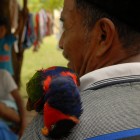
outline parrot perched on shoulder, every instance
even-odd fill
[[[44,128],[42,128],[42,134],[49,137],[54,138],[60,138],[67,137],[70,133],[72,129],[75,125],[79,123],[79,119],[83,111],[82,106],[82,104],[78,87],[80,85],[80,81],[76,73],[70,69],[65,67],[58,66],[54,66],[47,69],[38,70],[29,81],[27,84],[26,88],[28,96],[27,109],[28,110],[35,110],[38,112],[43,112],[44,124]]]

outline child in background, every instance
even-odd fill
[[[18,33],[19,29],[19,27],[14,34],[8,34],[8,30],[10,26],[9,23],[9,21],[7,17],[0,17],[0,69],[4,69],[6,70],[12,75],[14,74],[12,62],[12,58],[11,54],[12,48],[13,45],[16,40],[16,34]]]
[[[8,126],[6,127],[10,129],[8,131],[12,130],[11,133],[15,134],[20,137],[21,137],[22,134],[24,130],[26,123],[25,117],[25,113],[23,101],[21,96],[20,95],[18,88],[13,78],[8,71],[1,69],[0,68],[0,132],[1,130],[0,136],[0,140],[4,140],[4,138],[2,138],[3,134],[2,135],[3,125],[1,123],[2,122],[6,125]],[[9,140],[13,140],[12,138]],[[5,126],[4,129],[5,131]],[[8,140],[7,138],[6,140]]]

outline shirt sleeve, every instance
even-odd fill
[[[18,88],[13,78],[8,71],[5,70],[4,73],[4,82],[3,80],[5,89],[7,92],[8,93],[9,93]]]

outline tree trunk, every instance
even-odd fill
[[[19,52],[17,53],[13,50],[12,52],[13,60],[14,73],[15,72],[14,78],[18,86],[20,87],[21,83],[21,77],[20,79],[21,73],[21,72],[23,60],[24,49],[22,47],[22,36],[25,24],[26,24],[27,20],[27,0],[23,0],[23,8],[21,12],[20,10],[19,16],[22,16],[22,19],[20,23],[18,24],[21,24],[21,29],[19,33],[18,46]]]
[[[14,77],[16,84],[17,82],[18,87],[22,86],[21,85],[21,71],[22,67],[23,59],[24,50],[23,50],[18,53],[15,52],[13,48],[12,53],[13,66],[14,70]]]

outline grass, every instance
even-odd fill
[[[22,96],[25,97],[27,97],[26,88],[26,84],[36,71],[36,70],[44,68],[47,68],[51,66],[66,66],[67,61],[63,58],[62,53],[59,49],[57,49],[58,44],[57,41],[54,36],[52,36],[44,38],[42,43],[38,51],[37,52],[33,52],[33,48],[32,47],[29,49],[25,50],[24,54],[24,58],[23,63],[21,75],[21,87],[20,91]]]

